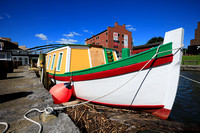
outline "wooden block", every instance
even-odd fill
[[[61,103],[65,106],[69,106],[74,105],[80,103],[80,101],[74,100],[76,101],[65,102],[67,103]]]
[[[42,122],[46,122],[51,120],[57,118],[55,115],[51,114],[46,114],[45,112],[40,115],[40,119]]]

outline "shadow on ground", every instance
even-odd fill
[[[17,93],[12,93],[8,94],[0,95],[0,103],[2,103],[14,100],[20,98],[25,97],[33,93],[34,92],[15,92]]]

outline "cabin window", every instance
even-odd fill
[[[46,56],[46,66],[48,61],[48,56]],[[48,67],[47,68],[48,70]]]
[[[51,56],[50,54],[47,67],[48,70],[50,64]]]
[[[59,55],[57,65],[57,71],[60,71],[61,64],[63,55],[63,52],[60,52]]]
[[[55,62],[55,58],[56,54],[54,54],[52,59],[51,70],[53,70],[54,62]]]

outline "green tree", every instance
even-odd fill
[[[150,39],[147,43],[148,44],[150,44],[158,42],[163,42],[164,38],[163,40],[163,37],[154,37]]]

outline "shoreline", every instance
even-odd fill
[[[200,65],[181,65],[181,71],[200,71]]]

